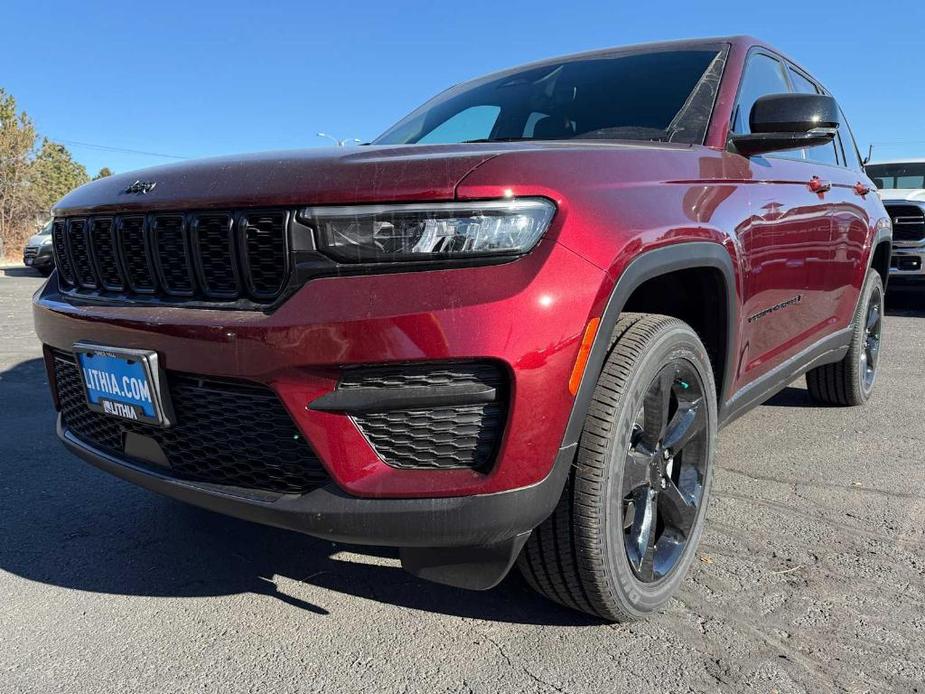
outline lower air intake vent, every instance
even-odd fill
[[[139,435],[157,443],[166,458],[167,466],[156,471],[180,479],[276,493],[301,494],[325,484],[328,478],[316,455],[304,440],[287,412],[273,392],[261,386],[239,381],[219,380],[168,372],[169,389],[177,424],[166,429],[119,419],[91,411],[86,404],[83,386],[72,354],[55,352],[54,373],[64,427],[74,436],[97,449],[141,465],[152,465],[132,458],[125,451],[127,434]]]
[[[320,409],[341,409],[350,414],[361,431],[382,459],[390,466],[407,469],[453,469],[464,468],[485,471],[494,462],[506,424],[508,398],[507,378],[502,368],[492,363],[455,363],[350,369],[346,371],[336,391]]]

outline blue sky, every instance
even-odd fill
[[[13,93],[44,134],[63,143],[93,172],[106,165],[119,172],[172,161],[156,154],[190,157],[325,145],[315,134],[319,129],[344,137],[372,138],[430,96],[452,84],[503,67],[569,52],[651,40],[747,33],[764,38],[807,67],[839,97],[863,149],[870,143],[909,143],[876,146],[875,157],[925,155],[925,1],[893,0],[889,3],[734,2],[540,2],[462,0],[458,2],[221,2],[158,0],[151,2],[54,2],[7,0],[0,11],[0,86]],[[105,151],[99,147],[135,150],[152,154]]]

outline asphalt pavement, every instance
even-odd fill
[[[657,616],[634,624],[608,625],[558,607],[533,594],[516,574],[492,592],[472,593],[422,582],[401,571],[394,551],[338,545],[213,514],[160,497],[98,471],[65,452],[54,436],[54,416],[31,318],[30,297],[45,280],[22,267],[0,272],[0,692],[568,692],[925,692],[925,325],[925,292],[890,295],[881,376],[872,403],[856,410],[812,407],[801,380],[721,432],[713,501],[698,559],[680,594]]]

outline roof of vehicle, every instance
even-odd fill
[[[920,163],[925,163],[925,157],[910,157],[908,158],[898,158],[881,160],[869,162],[867,165],[880,165],[885,164],[890,165]]]
[[[612,46],[607,48],[596,49],[546,58],[529,63],[528,65],[536,65],[580,59],[588,59],[622,53],[643,50],[694,49],[701,47],[728,44],[747,49],[752,46],[761,46],[777,51],[763,41],[747,35],[737,35],[733,36],[695,38]],[[515,69],[528,66],[526,65],[516,67]]]

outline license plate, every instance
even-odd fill
[[[88,407],[94,411],[119,418],[161,426],[169,426],[171,422],[169,403],[165,400],[167,392],[166,388],[162,388],[163,376],[159,371],[156,352],[143,350],[126,349],[80,343],[73,345],[84,385]]]
[[[33,265],[34,259],[31,257],[25,259],[25,264],[26,266],[30,266]]]

